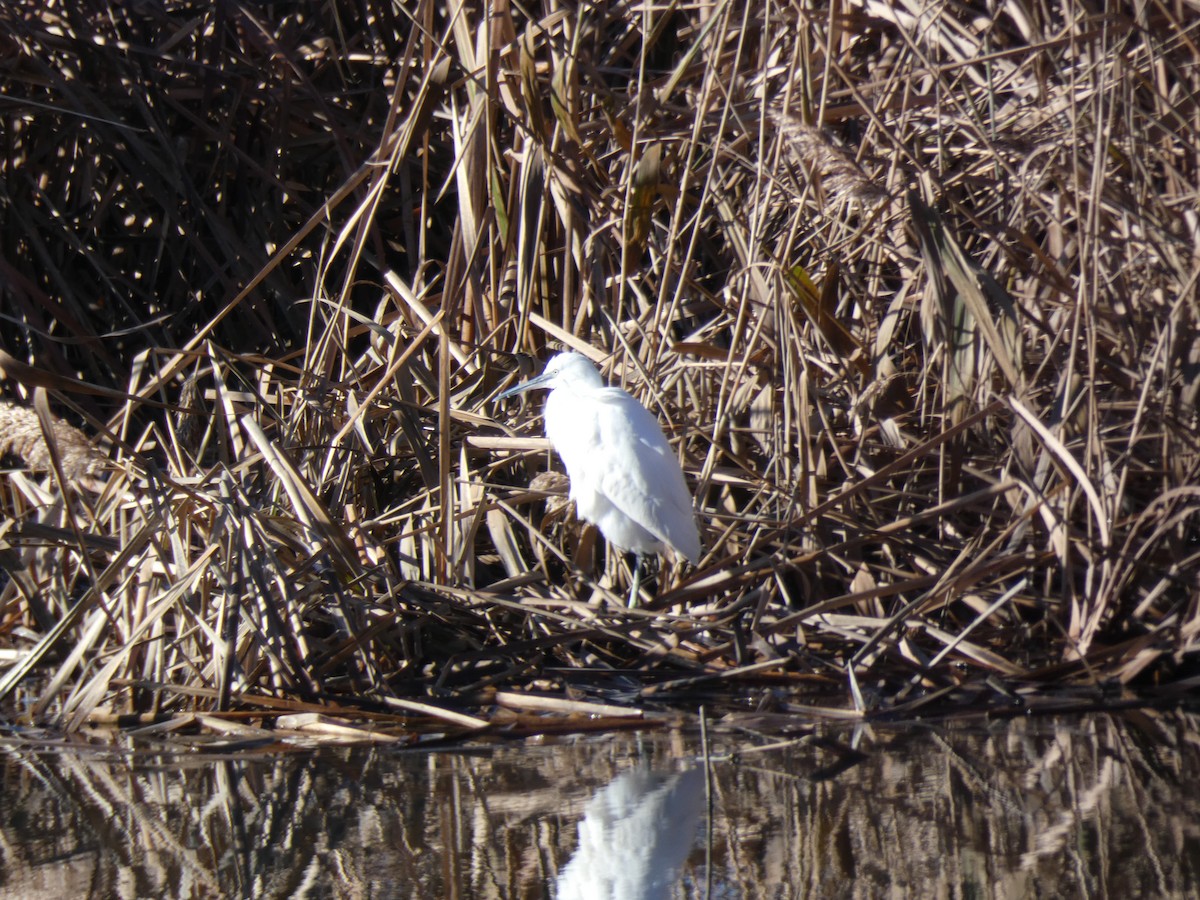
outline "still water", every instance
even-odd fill
[[[139,742],[116,747],[46,746],[0,734],[0,896],[27,898],[123,897],[408,898],[837,898],[1196,897],[1200,890],[1200,715],[1179,711],[1141,710],[1117,714],[818,730],[788,742],[768,741],[743,731],[714,731],[706,766],[698,734],[664,729],[538,744],[508,743],[437,752],[336,748],[271,753],[190,751]]]

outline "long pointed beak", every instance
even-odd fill
[[[544,372],[543,374],[507,389],[497,395],[496,400],[502,400],[529,390],[545,386],[551,380],[553,376]]]

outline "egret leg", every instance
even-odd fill
[[[637,607],[639,598],[638,594],[640,585],[642,560],[642,554],[634,553],[635,561],[631,589],[628,605],[631,608]]]

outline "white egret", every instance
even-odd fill
[[[544,411],[545,434],[563,461],[570,480],[570,498],[575,501],[580,517],[596,525],[607,540],[617,548],[637,554],[629,605],[636,603],[642,555],[661,553],[668,546],[694,564],[699,562],[701,547],[690,495],[680,466],[654,416],[624,389],[606,386],[597,368],[584,356],[574,351],[554,355],[541,375],[500,393],[498,400],[542,386],[551,390]]]

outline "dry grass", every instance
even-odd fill
[[[0,9],[4,322],[0,334],[10,398],[25,407],[39,388],[106,450],[108,479],[81,490],[14,469],[3,481],[0,697],[10,709],[69,728],[115,718],[360,709],[465,730],[504,720],[493,701],[521,707],[522,690],[569,694],[561,712],[587,712],[587,698],[642,709],[820,682],[859,712],[953,701],[989,702],[1050,685],[1190,685],[1200,630],[1197,323],[1200,34],[1173,6],[1131,5],[1101,14],[1072,4],[843,4],[835,14],[770,3],[669,5],[351,4],[7,4]],[[697,570],[664,565],[653,604],[625,610],[626,566],[562,507],[532,411],[488,403],[517,370],[562,344],[588,352],[661,418],[695,489],[706,553]],[[4,439],[35,469],[35,449]]]

